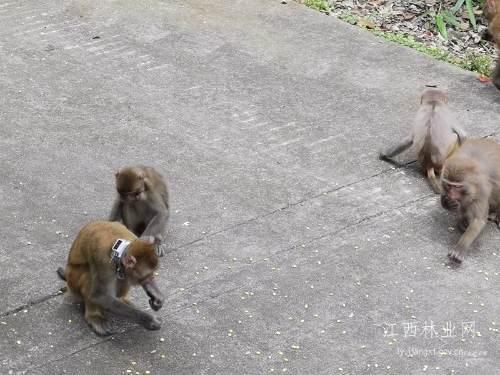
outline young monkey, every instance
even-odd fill
[[[483,12],[486,19],[488,21],[489,35],[493,40],[496,45],[500,47],[500,0],[485,0],[483,7]],[[492,77],[492,82],[500,91],[500,60],[498,60],[494,71]]]
[[[165,252],[165,244],[163,244],[163,236],[169,216],[169,198],[167,186],[164,176],[160,171],[151,167],[143,166],[135,166],[120,169],[116,175],[116,187],[118,196],[114,204],[109,217],[109,221],[122,221],[124,225],[136,235],[140,237],[153,237],[158,256],[162,257]]]
[[[440,172],[445,161],[459,146],[467,137],[466,133],[460,125],[447,104],[447,98],[445,94],[438,90],[432,89],[424,92],[421,96],[421,105],[417,111],[414,118],[411,133],[397,144],[393,146],[381,151],[379,156],[382,158],[391,158],[413,146],[413,152],[421,167],[427,172],[428,178],[436,193],[440,193],[439,186],[435,172]]]

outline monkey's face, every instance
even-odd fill
[[[125,169],[116,174],[116,188],[121,200],[126,203],[132,202],[144,199],[145,186],[144,181],[144,175],[141,173],[138,174],[134,171],[130,169]]]
[[[465,189],[463,184],[458,183],[446,182],[448,183],[444,183],[444,186],[448,196],[450,199],[460,201],[462,197],[464,194]]]
[[[119,195],[121,200],[126,203],[132,202],[145,199],[144,198],[144,188],[140,188],[140,189],[132,191],[125,191],[117,189]]]

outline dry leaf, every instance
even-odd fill
[[[407,20],[411,19],[415,17],[415,14],[409,13],[403,13],[403,17],[406,21]]]
[[[363,20],[358,20],[358,24],[359,26],[363,26],[369,29],[373,29],[377,26],[374,23],[365,21]]]

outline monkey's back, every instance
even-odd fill
[[[413,149],[415,157],[419,162],[423,169],[428,169],[433,168],[439,171],[442,169],[444,162],[455,150],[458,146],[458,137],[453,129],[459,122],[445,103],[437,105],[424,105],[420,107],[415,116],[414,120],[412,133],[413,137]]]
[[[111,268],[115,267],[114,262],[109,262],[110,258],[111,249],[117,239],[120,238],[132,241],[138,238],[122,224],[117,222],[98,221],[89,223],[80,230],[69,252],[66,270],[66,279],[68,288],[74,297],[81,299],[83,295],[87,294],[90,287],[88,284],[90,268],[98,264]]]

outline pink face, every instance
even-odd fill
[[[460,200],[458,199],[462,196],[463,186],[459,184],[454,184],[448,183],[450,184],[446,184],[446,190],[447,188],[449,198],[455,200]]]

